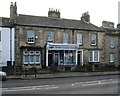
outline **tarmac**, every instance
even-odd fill
[[[63,78],[76,77],[80,77],[95,76],[100,76],[111,75],[115,75],[120,74],[120,71],[113,71],[109,72],[70,72],[58,73],[44,74],[37,74],[36,76],[34,75],[26,75],[28,76],[22,75],[8,75],[7,78],[8,80],[13,79],[20,79],[24,80],[28,79],[26,80],[33,79],[46,79],[59,78]]]

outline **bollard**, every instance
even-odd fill
[[[25,69],[25,77],[27,77],[27,69]]]
[[[37,76],[36,75],[37,71],[35,67],[35,79]]]

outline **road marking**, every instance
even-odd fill
[[[60,88],[54,85],[45,85],[43,86],[32,86],[22,87],[8,88],[2,88],[3,93],[4,92],[9,91],[21,91],[34,90],[47,89],[51,89]]]
[[[114,79],[108,79],[104,80],[100,80],[94,81],[80,82],[76,82],[70,85],[73,86],[78,85],[82,86],[86,86],[99,85],[111,83],[116,83],[120,82],[120,81],[119,81],[116,79],[112,80]]]

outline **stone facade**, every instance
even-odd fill
[[[35,16],[27,15],[23,15],[21,14],[17,15],[17,9],[16,2],[15,5],[11,4],[12,8],[10,8],[11,12],[10,14],[11,22],[13,22],[13,26],[15,27],[15,66],[22,66],[22,68],[30,68],[35,67],[39,68],[53,66],[72,66],[88,64],[109,64],[109,58],[105,58],[112,52],[116,53],[115,54],[115,64],[119,66],[118,59],[119,56],[118,51],[118,38],[115,34],[117,33],[113,32],[112,32],[115,36],[110,37],[112,36],[108,33],[110,32],[104,28],[100,28],[90,23],[90,17],[88,12],[84,13],[81,18],[81,20],[73,20],[60,18],[60,14],[59,10],[57,10],[49,9],[48,16],[48,17]],[[116,43],[114,49],[110,49],[109,46],[109,42],[112,37],[115,41]],[[109,25],[107,23],[105,26]],[[50,39],[52,41],[47,41]],[[113,23],[111,26],[113,27]]]
[[[119,29],[120,30],[119,28],[114,28],[114,23],[113,22],[103,21],[102,24],[103,24],[102,27],[105,31],[105,50],[104,48],[105,52],[105,58],[104,56],[105,60],[105,64],[110,64],[114,65],[115,64],[117,66],[119,66],[120,62],[119,56],[120,54],[119,52],[120,48],[119,50],[120,42],[119,44],[120,33]],[[113,62],[109,59],[111,59],[111,56],[109,55],[113,54],[114,55],[113,58],[114,59]]]

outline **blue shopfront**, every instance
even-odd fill
[[[52,43],[48,43],[46,47],[46,66],[50,66],[53,65],[57,66],[66,65],[72,65],[83,64],[83,50],[78,50],[78,45],[76,44],[66,44]],[[80,53],[82,54],[79,54]],[[78,58],[79,57],[81,58]]]

